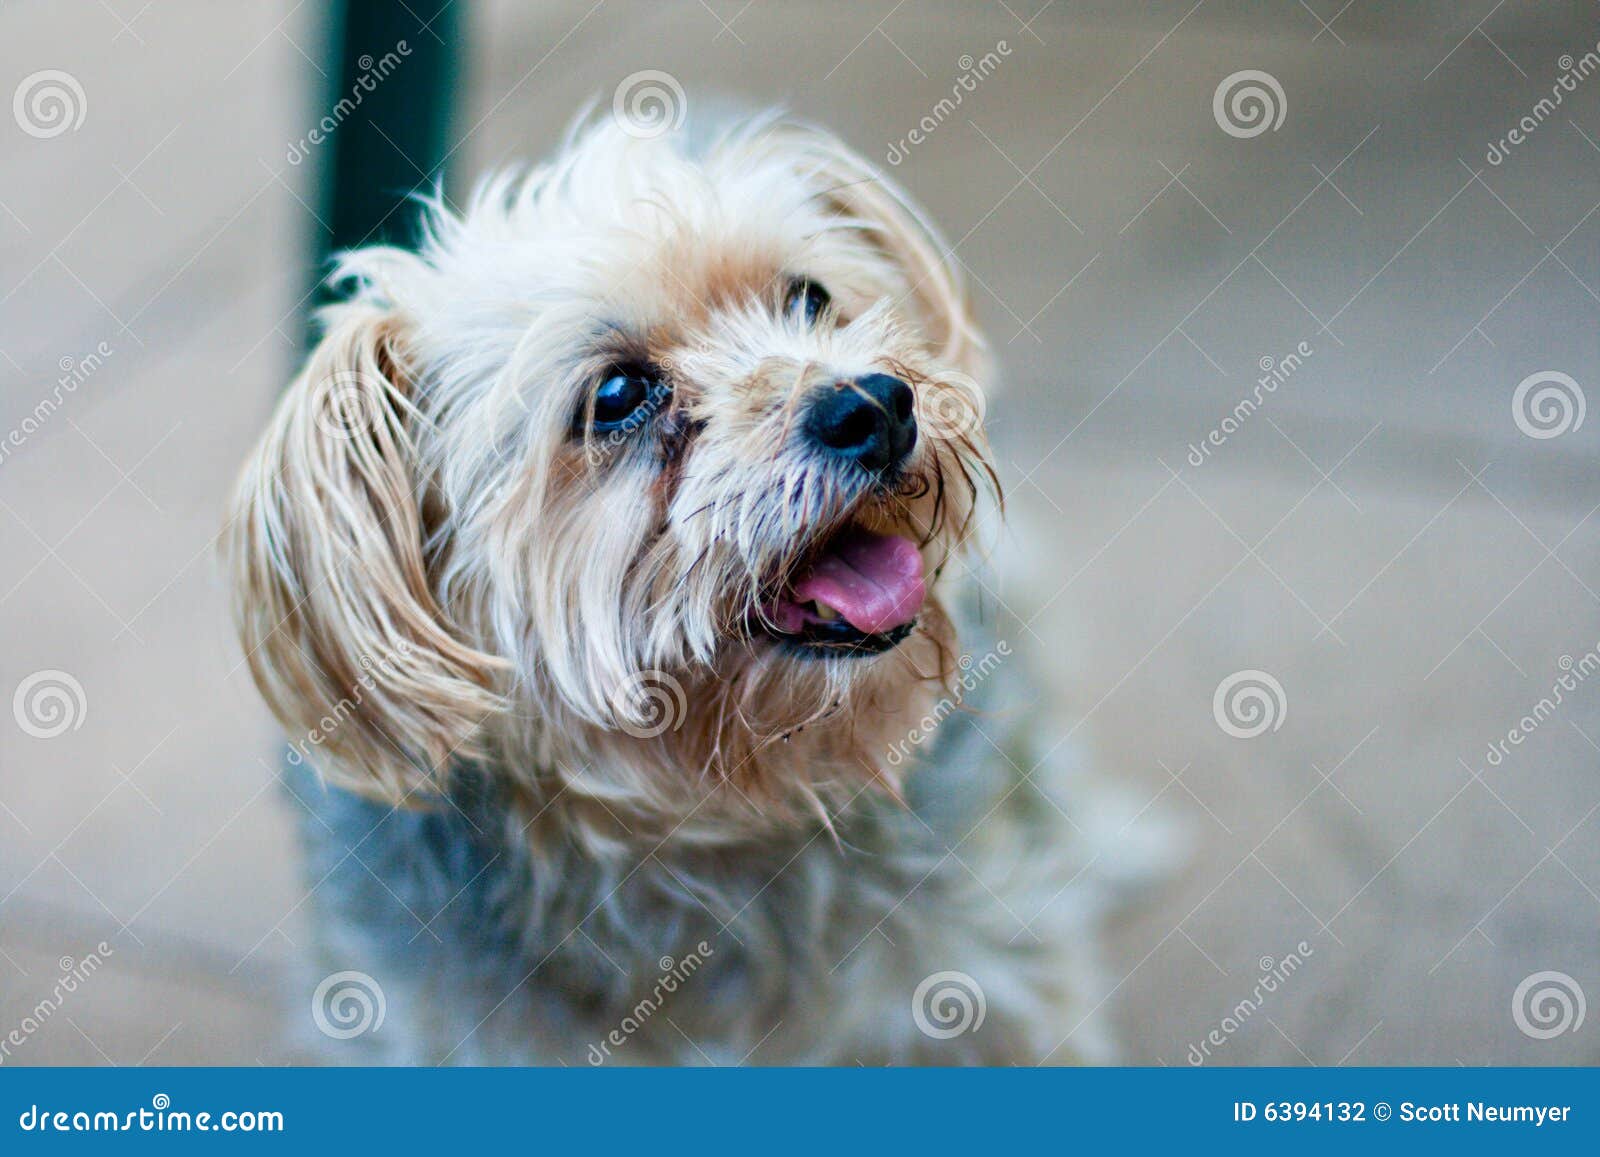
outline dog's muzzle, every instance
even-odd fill
[[[913,391],[905,382],[885,374],[877,373],[814,388],[811,392],[804,427],[811,441],[830,455],[854,463],[874,476],[890,476],[902,466],[915,446],[917,438]]]
[[[891,648],[910,635],[926,597],[923,561],[917,545],[905,536],[873,533],[860,527],[850,527],[828,540],[797,572],[797,578],[781,587],[762,608],[759,624],[765,633],[813,655],[876,654]]]

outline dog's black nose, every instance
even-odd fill
[[[886,374],[877,373],[820,387],[813,391],[805,419],[805,430],[815,442],[837,456],[855,461],[870,472],[883,473],[903,463],[915,445],[917,434],[912,390],[905,382]]]

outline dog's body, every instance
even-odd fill
[[[1043,1062],[1094,1054],[1084,1022],[1092,1007],[1093,915],[1109,852],[1061,775],[1065,756],[1015,713],[1034,700],[1004,631],[987,648],[956,628],[953,593],[968,543],[996,510],[982,419],[987,368],[944,244],[896,189],[827,133],[761,120],[696,153],[606,125],[574,138],[551,167],[485,184],[462,214],[436,205],[421,254],[378,248],[348,254],[339,275],[357,281],[244,473],[232,537],[241,630],[258,684],[295,738],[291,762],[312,762],[341,788],[290,782],[305,809],[326,971],[366,973],[385,996],[385,1023],[360,1041],[417,1062]]]
[[[468,773],[449,805],[402,812],[292,773],[288,785],[299,802],[319,939],[311,981],[346,969],[364,972],[380,983],[387,1005],[382,1027],[336,1044],[335,1059],[367,1063],[717,1064],[1061,1063],[1110,1057],[1103,1028],[1086,1020],[1102,982],[1095,957],[1115,854],[1084,871],[1095,851],[1112,848],[1109,827],[1098,834],[1088,787],[1064,748],[1027,779],[1037,731],[1001,705],[1027,694],[1015,670],[996,669],[939,728],[934,750],[907,779],[907,806],[869,793],[832,818],[832,831],[817,820],[741,847],[701,850],[667,844],[609,864],[560,841],[530,841],[523,829],[531,819],[498,793],[496,776]]]

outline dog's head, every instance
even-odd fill
[[[715,783],[733,782],[749,800],[885,776],[885,752],[949,674],[955,639],[938,597],[938,577],[971,530],[980,493],[992,481],[982,428],[981,355],[956,276],[936,235],[893,185],[827,133],[766,120],[725,137],[698,155],[606,125],[577,136],[551,166],[484,184],[460,214],[436,206],[420,254],[376,247],[346,255],[338,275],[356,283],[350,300],[326,312],[326,333],[245,471],[233,530],[242,635],[259,683],[287,726],[310,733],[320,765],[404,792],[457,760],[486,760],[531,783],[548,774],[618,810],[677,812]]]

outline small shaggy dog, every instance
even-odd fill
[[[285,779],[303,807],[325,983],[357,975],[367,1004],[358,1059],[416,1063],[1035,1063],[1094,1058],[1094,926],[1110,864],[1128,858],[1097,835],[1065,759],[1017,715],[1026,686],[994,624],[957,630],[965,550],[999,507],[983,429],[985,361],[944,243],[895,186],[827,132],[765,117],[697,148],[603,124],[579,131],[546,167],[484,182],[460,214],[434,204],[420,253],[375,246],[345,255],[335,277],[353,284],[245,469],[229,534],[241,634],[259,687],[296,742],[289,763],[315,762],[333,787],[291,770]]]

